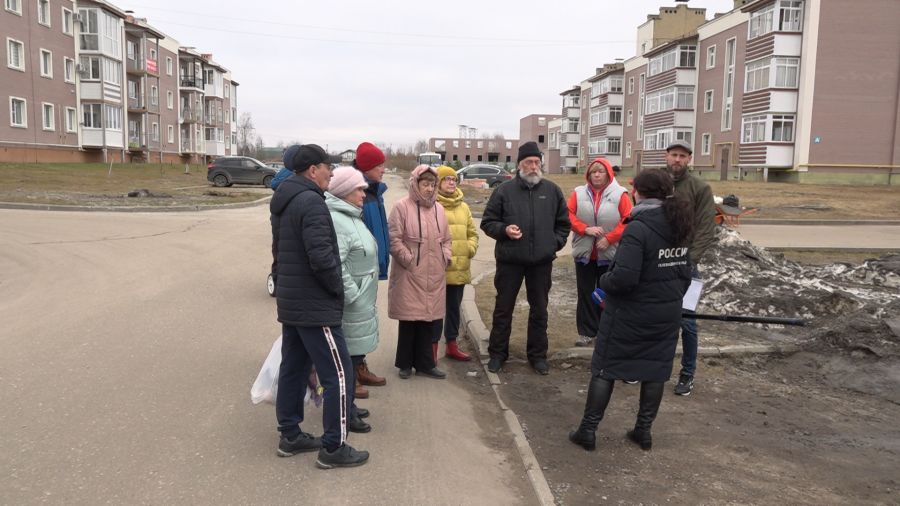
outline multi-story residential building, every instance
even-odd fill
[[[560,147],[560,143],[562,123],[562,117],[560,116],[549,121],[547,130],[548,140],[548,144],[544,159],[544,170],[549,173],[561,173],[566,170],[562,162]]]
[[[231,71],[225,73],[223,78],[224,92],[224,100],[225,122],[224,132],[225,142],[225,151],[226,155],[232,155],[237,154],[237,144],[236,140],[237,132],[237,120],[236,116],[237,106],[237,87],[240,84],[233,80]]]
[[[6,0],[0,12],[0,36],[5,48],[5,64],[0,67],[0,88],[7,113],[0,121],[0,158],[12,161],[33,161],[35,149],[45,150],[49,159],[68,162],[68,153],[79,146],[76,77],[75,27],[74,3],[68,0],[56,1],[43,1]]]
[[[558,140],[559,146],[560,170],[564,172],[575,172],[578,166],[581,138],[581,104],[582,92],[579,84],[560,93],[562,100],[562,115]]]
[[[587,147],[587,156],[580,166],[585,168],[589,161],[599,156],[606,158],[614,165],[622,165],[621,152],[624,97],[623,98],[624,65],[620,63],[613,63],[597,69],[597,74],[588,80],[590,84],[587,102],[589,106],[588,110],[587,127],[583,129],[586,133],[586,143],[581,144]],[[586,103],[583,95],[582,104]]]
[[[546,154],[549,146],[548,131],[548,126],[551,121],[560,117],[559,115],[547,114],[532,114],[520,119],[519,144],[520,145],[526,142],[536,142],[541,152]]]
[[[509,166],[515,165],[519,142],[519,139],[489,138],[430,138],[428,143],[430,151],[440,154],[445,163],[458,162],[463,166],[473,163],[486,163]]]
[[[209,156],[229,154],[234,143],[226,138],[234,132],[230,124],[236,115],[236,84],[220,65],[185,47],[186,65],[182,65],[178,43],[140,19],[104,0],[5,0],[0,15],[0,32],[6,51],[6,66],[0,66],[0,95],[8,107],[8,121],[0,121],[0,161],[103,162],[109,161],[202,162],[207,159],[206,133],[214,139]],[[212,68],[209,100],[203,74],[204,66]],[[209,102],[213,116],[203,117],[204,101]]]
[[[213,157],[226,155],[225,144],[225,95],[226,85],[224,77],[228,70],[214,62],[211,54],[203,54],[203,80],[204,86],[203,103],[203,112],[204,137],[206,148],[206,154]],[[230,93],[230,81],[228,89]]]

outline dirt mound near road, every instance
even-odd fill
[[[698,312],[707,313],[805,318],[808,322],[807,327],[792,333],[811,344],[832,345],[851,350],[864,350],[880,357],[900,356],[900,339],[890,328],[886,321],[900,317],[900,255],[891,255],[854,265],[839,263],[823,266],[805,266],[787,260],[781,255],[753,245],[736,231],[719,227],[717,231],[719,243],[701,265],[705,285]],[[772,324],[766,328],[779,328]]]

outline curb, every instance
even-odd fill
[[[755,219],[748,218],[741,220],[741,225],[774,225],[797,226],[865,226],[869,225],[874,226],[891,226],[900,225],[900,220],[893,220],[889,219],[883,220],[860,219],[856,220],[815,220],[793,219]]]
[[[20,203],[0,202],[0,209],[55,211],[105,212],[189,212],[244,208],[257,206],[271,199],[271,195],[256,200],[247,202],[204,205],[191,205],[164,207],[160,206],[88,206]]]

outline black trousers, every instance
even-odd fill
[[[505,362],[509,357],[509,343],[513,313],[517,296],[524,278],[528,302],[530,307],[527,330],[527,357],[530,362],[539,359],[546,359],[548,344],[547,328],[548,320],[547,309],[550,289],[552,284],[552,261],[536,265],[523,265],[498,262],[494,278],[494,285],[497,292],[488,349],[491,358],[497,358]]]
[[[596,337],[602,310],[591,298],[593,292],[598,286],[598,281],[601,275],[608,271],[609,264],[598,266],[596,262],[590,262],[586,264],[575,262],[575,269],[577,293],[576,325],[579,336]]]
[[[444,320],[437,320],[435,326],[435,334],[433,338],[433,342],[439,342],[442,334],[444,335],[447,342],[458,340],[460,323],[460,308],[462,299],[464,292],[465,285],[446,285],[446,314]]]
[[[397,348],[395,362],[395,366],[400,369],[409,369],[414,367],[418,371],[432,370],[435,366],[432,349],[433,337],[438,320],[432,321],[407,321],[401,320],[399,323]]]
[[[324,432],[321,444],[331,451],[343,444],[347,437],[347,424],[354,393],[354,374],[341,327],[298,327],[282,325],[282,357],[279,374],[276,402],[276,413],[278,428],[282,435],[290,439],[299,434],[301,423],[304,419],[304,399],[312,366],[315,365],[320,384],[324,387],[323,422]]]

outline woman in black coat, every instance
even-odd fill
[[[652,444],[650,429],[658,411],[666,382],[670,379],[680,325],[682,299],[691,281],[688,249],[693,231],[693,214],[687,201],[675,197],[673,179],[661,169],[643,170],[634,180],[634,197],[637,204],[626,221],[626,227],[609,271],[600,277],[598,285],[607,295],[592,359],[592,373],[584,414],[579,428],[569,434],[569,439],[587,450],[595,450],[595,431],[604,414],[612,393],[615,380],[641,380],[640,405],[634,430],[628,432],[627,437],[648,451]]]

